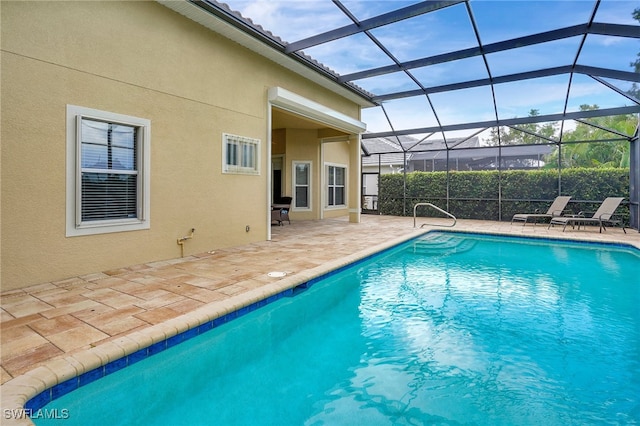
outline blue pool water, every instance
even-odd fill
[[[126,425],[420,425],[424,424],[537,425],[640,424],[640,257],[638,251],[622,247],[434,232],[390,250],[327,277],[296,296],[284,298],[88,384],[49,403],[43,409],[65,411],[64,425]],[[59,420],[35,419],[37,425],[59,424]]]

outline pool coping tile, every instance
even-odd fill
[[[44,387],[45,383],[41,379],[39,388],[27,387],[20,389],[18,401],[25,407],[31,410],[38,410],[53,400],[66,394],[80,387],[165,350],[196,336],[278,300],[283,297],[292,297],[299,287],[307,288],[320,278],[389,248],[428,232],[427,230],[421,230],[394,239],[362,251],[302,272],[233,296],[223,301],[215,301],[190,312],[125,336],[123,344],[113,341],[109,341],[89,349],[45,365],[46,369],[34,370],[32,380],[38,380],[39,374],[46,374],[48,387]],[[61,372],[52,374],[53,370]]]
[[[367,258],[376,253],[387,250],[404,242],[440,228],[428,227],[414,229],[399,236],[361,250],[275,280],[221,300],[212,301],[192,311],[97,345],[88,349],[75,351],[62,358],[53,359],[34,369],[12,379],[1,385],[3,408],[20,412],[25,409],[39,409],[52,400],[85,385],[213,329],[233,319],[247,314],[283,297],[289,297],[307,289],[321,278]],[[457,232],[539,238],[557,241],[564,240],[587,242],[603,242],[601,237],[585,235],[560,235],[556,232],[539,235],[526,234],[513,229],[506,232],[491,230],[474,231],[451,229],[452,233]],[[7,424],[18,425],[33,424],[28,417],[5,419]],[[640,249],[640,239],[620,244]],[[83,278],[97,280],[107,277],[100,273],[87,275]],[[198,261],[198,256],[187,259]],[[212,255],[200,257],[206,260]],[[184,260],[173,264],[180,265]]]

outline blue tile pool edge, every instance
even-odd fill
[[[520,235],[504,234],[496,232],[480,232],[460,230],[431,230],[426,234],[437,233],[447,233],[469,235],[477,237],[499,237],[508,240],[532,240],[538,242],[563,243],[567,244],[597,247],[622,249],[631,251],[640,257],[640,248],[628,243],[604,241],[583,240],[571,238],[563,238],[546,236],[528,235]]]
[[[46,389],[26,401],[24,408],[26,413],[36,413],[52,401],[65,395],[81,387],[163,351],[229,322],[285,297],[295,296],[297,287],[309,288],[309,284],[306,282],[282,291],[259,301],[252,303],[194,327],[170,337],[164,339],[129,354],[59,383]]]
[[[39,413],[47,404],[85,385],[136,363],[140,361],[233,320],[274,302],[284,297],[293,297],[312,287],[315,283],[372,258],[383,254],[401,245],[426,234],[428,230],[412,236],[407,236],[380,248],[371,254],[365,254],[361,257],[318,275],[272,295],[205,322],[197,326],[157,342],[100,366],[47,388],[27,400],[24,405],[24,411],[28,416]]]
[[[566,243],[584,245],[621,248],[632,251],[640,256],[640,249],[630,244],[611,242],[589,241],[564,238],[559,238],[532,236],[518,236],[496,233],[482,233],[469,231],[449,230],[429,230],[396,243],[331,270],[260,300],[249,304],[238,309],[162,340],[74,377],[66,380],[44,390],[27,400],[24,407],[26,413],[36,413],[52,401],[87,384],[113,373],[204,333],[274,302],[284,297],[294,297],[310,288],[318,282],[364,262],[385,254],[389,251],[429,234],[443,233],[469,235],[480,237],[498,237],[513,240],[534,240],[543,242]]]

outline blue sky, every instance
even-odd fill
[[[586,23],[594,8],[594,0],[499,1],[495,0],[470,0],[470,5],[482,44],[488,44],[540,32]],[[441,10],[370,31],[400,62],[477,46],[477,39],[464,4],[458,4]],[[329,0],[231,0],[226,2],[230,7],[287,42],[294,42],[313,35],[351,24],[350,20]],[[537,80],[527,80],[494,86],[499,118],[525,117],[533,107],[543,114],[562,113],[570,76],[566,74]],[[487,55],[488,66],[494,77],[533,70],[572,64],[580,47],[581,37],[566,39]],[[394,63],[366,35],[360,34],[306,49],[305,53],[342,75]],[[430,99],[442,124],[480,121],[495,118],[490,87],[484,87],[430,95]],[[589,35],[578,56],[578,64],[632,72],[630,65],[640,50],[640,39]],[[411,70],[412,75],[424,86],[428,87],[487,77],[487,69],[481,56]],[[582,103],[597,104],[602,108],[631,105],[631,101],[585,75],[574,75],[568,105],[568,111],[577,110]],[[432,126],[437,122],[425,96],[384,103],[396,130]],[[354,81],[357,85],[375,94],[418,89],[418,85],[403,72]],[[343,5],[358,19],[362,20],[413,4],[418,1],[384,0],[342,0]],[[639,2],[622,0],[602,0],[594,22],[639,25],[630,15]],[[363,110],[363,118],[370,131],[385,131],[391,129],[379,108]],[[611,80],[612,84],[626,91],[631,83]]]

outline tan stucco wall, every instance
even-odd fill
[[[287,129],[277,129],[272,132],[272,155],[284,155],[286,152],[286,135]]]
[[[276,131],[272,137],[275,142],[272,146],[279,146],[273,150],[278,154],[282,153],[280,146],[284,139],[286,146],[284,153],[285,162],[284,171],[286,184],[284,188],[285,194],[291,196],[294,191],[292,178],[294,162],[310,162],[312,183],[311,198],[311,210],[301,210],[293,207],[290,213],[291,220],[312,220],[324,218],[334,218],[348,215],[349,207],[327,207],[325,198],[326,181],[325,168],[328,163],[348,167],[347,186],[349,186],[349,175],[352,169],[357,172],[358,168],[353,166],[350,160],[350,151],[353,141],[349,141],[347,135],[337,136],[339,132],[328,132],[325,128],[321,131],[314,129],[287,129],[282,131]],[[343,139],[340,141],[326,142],[326,137]],[[351,192],[355,192],[355,188],[347,188],[347,200]]]
[[[311,201],[311,210],[296,210],[293,206],[289,216],[293,220],[311,220],[320,218],[320,198],[319,191],[314,189],[321,183],[319,166],[320,148],[317,130],[305,129],[287,129],[286,133],[285,178],[286,184],[284,188],[286,195],[292,196],[294,190],[293,185],[293,162],[298,161],[311,162],[311,178],[312,182]]]
[[[217,35],[155,2],[1,2],[2,177],[1,210],[1,291],[147,262],[180,257],[180,247],[175,240],[195,228],[194,238],[184,244],[184,255],[266,239],[269,195],[268,180],[268,133],[267,88],[278,85],[357,119],[358,106]],[[151,120],[151,226],[149,230],[65,238],[66,145],[65,122],[67,103]],[[222,132],[262,139],[261,176],[222,175]],[[311,145],[294,154],[300,159],[315,148]],[[290,169],[293,152],[287,145],[287,165]]]

